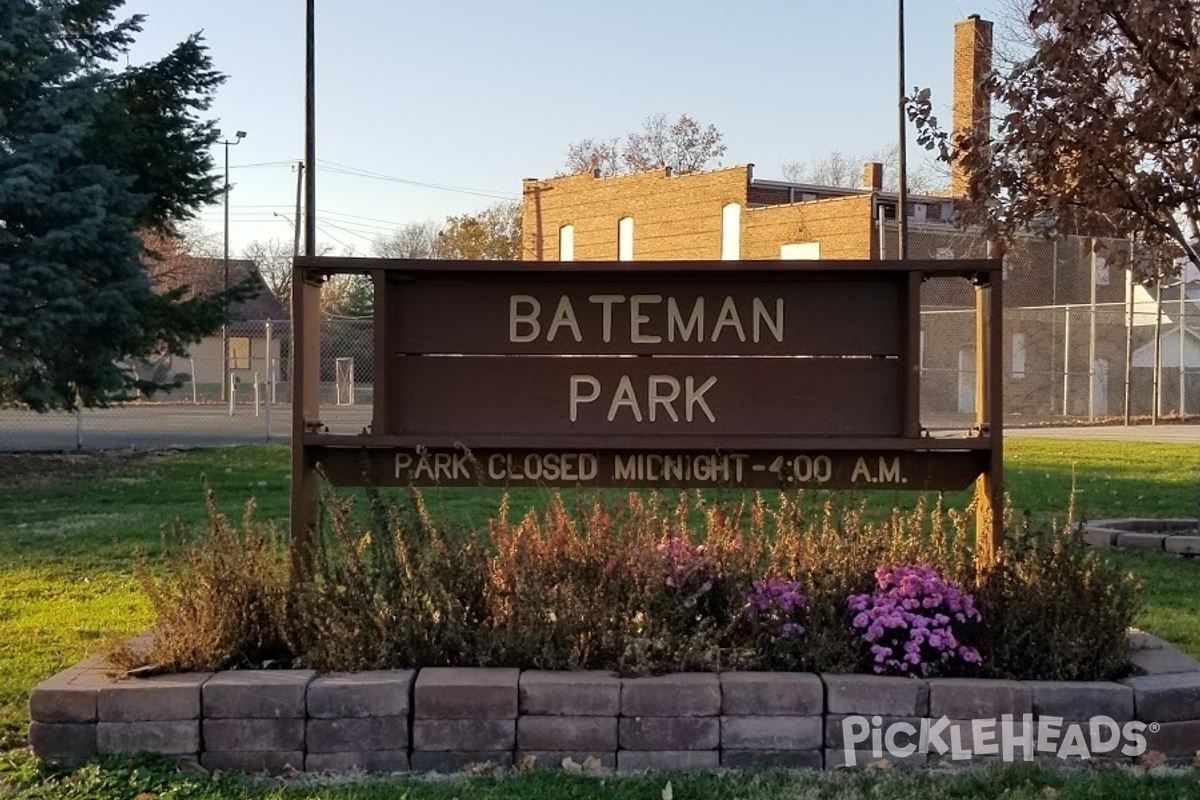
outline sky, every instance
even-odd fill
[[[476,211],[500,199],[519,199],[522,178],[554,176],[561,168],[568,143],[587,137],[616,137],[638,129],[645,118],[661,112],[672,120],[685,113],[725,134],[724,166],[753,163],[756,177],[781,178],[782,165],[839,150],[849,155],[870,152],[897,140],[897,4],[892,0],[603,0],[375,0],[316,0],[317,238],[337,249],[369,255],[372,240],[404,224]],[[125,11],[146,14],[145,28],[128,57],[133,64],[157,59],[190,34],[201,31],[217,69],[228,76],[209,112],[224,132],[247,131],[246,139],[230,148],[230,253],[236,256],[253,240],[292,240],[297,174],[293,165],[304,156],[304,0],[128,0]],[[994,20],[994,4],[983,0],[910,0],[906,5],[906,84],[932,88],[936,114],[948,122],[954,23],[975,12]],[[219,244],[223,230],[222,207],[203,208],[199,219]],[[218,145],[212,154],[217,172],[223,169],[226,149]],[[909,131],[910,160],[924,157]]]

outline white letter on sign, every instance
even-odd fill
[[[540,303],[530,295],[511,295],[510,300],[510,341],[516,343],[524,343],[534,341],[540,333],[540,326],[538,319],[541,309]],[[531,308],[530,314],[523,314],[519,312],[519,307],[523,304]],[[519,327],[523,324],[528,326],[528,333],[519,333]]]
[[[602,327],[602,335],[603,341],[607,343],[611,341],[612,327],[612,308],[615,303],[621,303],[625,302],[625,295],[591,295],[588,300],[594,304],[599,304],[603,306]]]
[[[678,422],[678,416],[673,406],[673,402],[679,397],[681,390],[679,382],[676,378],[664,375],[650,375],[649,380],[649,422],[656,422],[656,407],[661,404],[673,422]],[[669,392],[660,393],[660,385],[668,388]]]
[[[699,405],[710,422],[715,422],[715,417],[703,396],[711,388],[716,384],[717,378],[713,376],[709,378],[696,390],[695,379],[689,375],[686,379],[686,420],[690,423],[693,419],[693,410],[695,406]]]
[[[635,344],[651,344],[660,343],[663,339],[658,335],[644,334],[641,329],[642,325],[650,321],[649,316],[641,313],[641,305],[658,304],[662,302],[662,295],[634,295],[630,296],[630,318],[631,326],[630,341]]]
[[[560,327],[568,327],[571,331],[576,342],[582,342],[582,336],[569,296],[563,295],[560,301],[548,330],[547,341],[550,342],[554,341],[557,332]]]
[[[600,392],[600,382],[595,377],[588,375],[571,375],[570,380],[570,422],[577,421],[578,406],[582,403],[594,402],[598,397]],[[591,393],[587,395],[580,394],[580,386],[585,384],[591,387]]]
[[[626,406],[630,408],[636,421],[640,423],[642,419],[642,414],[629,377],[623,374],[619,382],[611,403],[607,418],[609,422],[614,421],[619,407]]]

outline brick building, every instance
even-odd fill
[[[602,178],[589,173],[523,181],[523,260],[628,260],[888,259],[897,256],[896,193],[883,190],[883,164],[865,163],[860,188],[812,185],[759,178],[752,163],[679,176],[660,170]],[[1108,381],[1107,376],[1126,364],[1125,316],[1096,313],[1097,331],[1076,310],[1075,341],[1088,336],[1087,346],[1071,345],[1071,305],[1123,306],[1127,296],[1124,269],[1108,268],[1107,249],[1128,244],[1073,235],[1053,240],[1034,235],[1019,238],[1005,258],[1006,342],[1006,410],[1010,417],[1102,416],[1122,408],[1125,381]],[[964,281],[927,283],[923,299],[923,353],[925,406],[945,415],[966,414],[974,403],[973,289]],[[908,196],[909,258],[983,258],[988,254],[986,241],[953,225],[956,202],[965,194],[966,176],[952,169],[950,191],[943,196]],[[992,64],[992,23],[973,15],[956,24],[953,57],[953,130],[978,129],[991,121],[990,99],[980,87]]]

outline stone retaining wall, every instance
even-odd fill
[[[233,671],[111,680],[96,661],[87,661],[41,683],[30,696],[30,744],[42,759],[73,764],[95,755],[148,751],[193,759],[210,769],[279,773],[285,771],[453,772],[478,762],[509,766],[535,756],[537,765],[559,767],[567,758],[621,771],[759,767],[829,769],[873,763],[872,740],[890,737],[897,750],[883,757],[911,764],[944,762],[966,764],[1001,759],[988,748],[1000,735],[1029,736],[1035,747],[1028,757],[1056,761],[1059,752],[1035,750],[1039,735],[1061,747],[1068,727],[1104,715],[1120,727],[1132,721],[1145,723],[1146,749],[1189,764],[1200,749],[1200,663],[1154,637],[1133,633],[1134,664],[1142,674],[1117,682],[1084,683],[737,672],[684,674],[624,679],[602,672],[549,672],[508,669],[441,668],[321,675],[307,670]],[[960,760],[939,752],[928,732],[973,754]],[[847,726],[868,738],[847,750]],[[1108,760],[1133,760],[1119,751],[1093,755]]]
[[[1197,529],[1197,521],[1193,519],[1115,519],[1090,522],[1084,526],[1081,535],[1084,542],[1093,546],[1155,551],[1187,557],[1200,555],[1200,533]]]

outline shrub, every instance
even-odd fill
[[[325,488],[310,580],[290,586],[287,560],[272,528],[254,522],[249,507],[239,536],[209,501],[209,535],[168,551],[158,573],[141,564],[138,573],[158,616],[152,659],[167,668],[208,670],[275,663],[330,671],[433,666],[511,666],[546,669],[604,669],[632,675],[675,671],[753,669],[847,672],[876,669],[897,673],[944,674],[967,671],[1015,677],[1114,677],[1126,667],[1125,633],[1134,612],[1135,588],[1098,558],[1059,537],[1017,536],[996,566],[982,571],[974,563],[965,514],[923,501],[880,522],[869,521],[862,506],[796,492],[716,504],[697,493],[577,497],[572,507],[559,495],[517,517],[505,499],[485,530],[457,530],[438,524],[417,491],[395,501],[370,491],[365,509]]]
[[[1041,533],[1019,530],[1011,533],[996,565],[981,575],[975,600],[987,624],[982,628],[980,645],[983,673],[989,676],[1035,680],[1110,680],[1128,675],[1130,652],[1126,634],[1138,612],[1140,585],[1133,574],[1122,574],[1118,568],[1064,530]]]
[[[893,567],[881,566],[875,571],[879,590],[871,594],[852,595],[847,603],[860,648],[869,651],[868,663],[875,673],[892,675],[911,674],[926,677],[953,674],[963,665],[978,664],[980,653],[969,644],[972,624],[981,620],[972,596],[946,580],[926,565],[903,565]]]
[[[166,671],[209,671],[287,661],[290,652],[286,637],[288,568],[276,529],[253,521],[254,502],[247,502],[240,535],[216,506],[210,489],[205,492],[209,521],[207,535],[193,540],[178,523],[164,539],[163,554],[157,571],[143,555],[135,563],[135,575],[148,597],[156,620],[148,647],[136,651],[118,646],[108,656],[123,668],[150,666]]]

